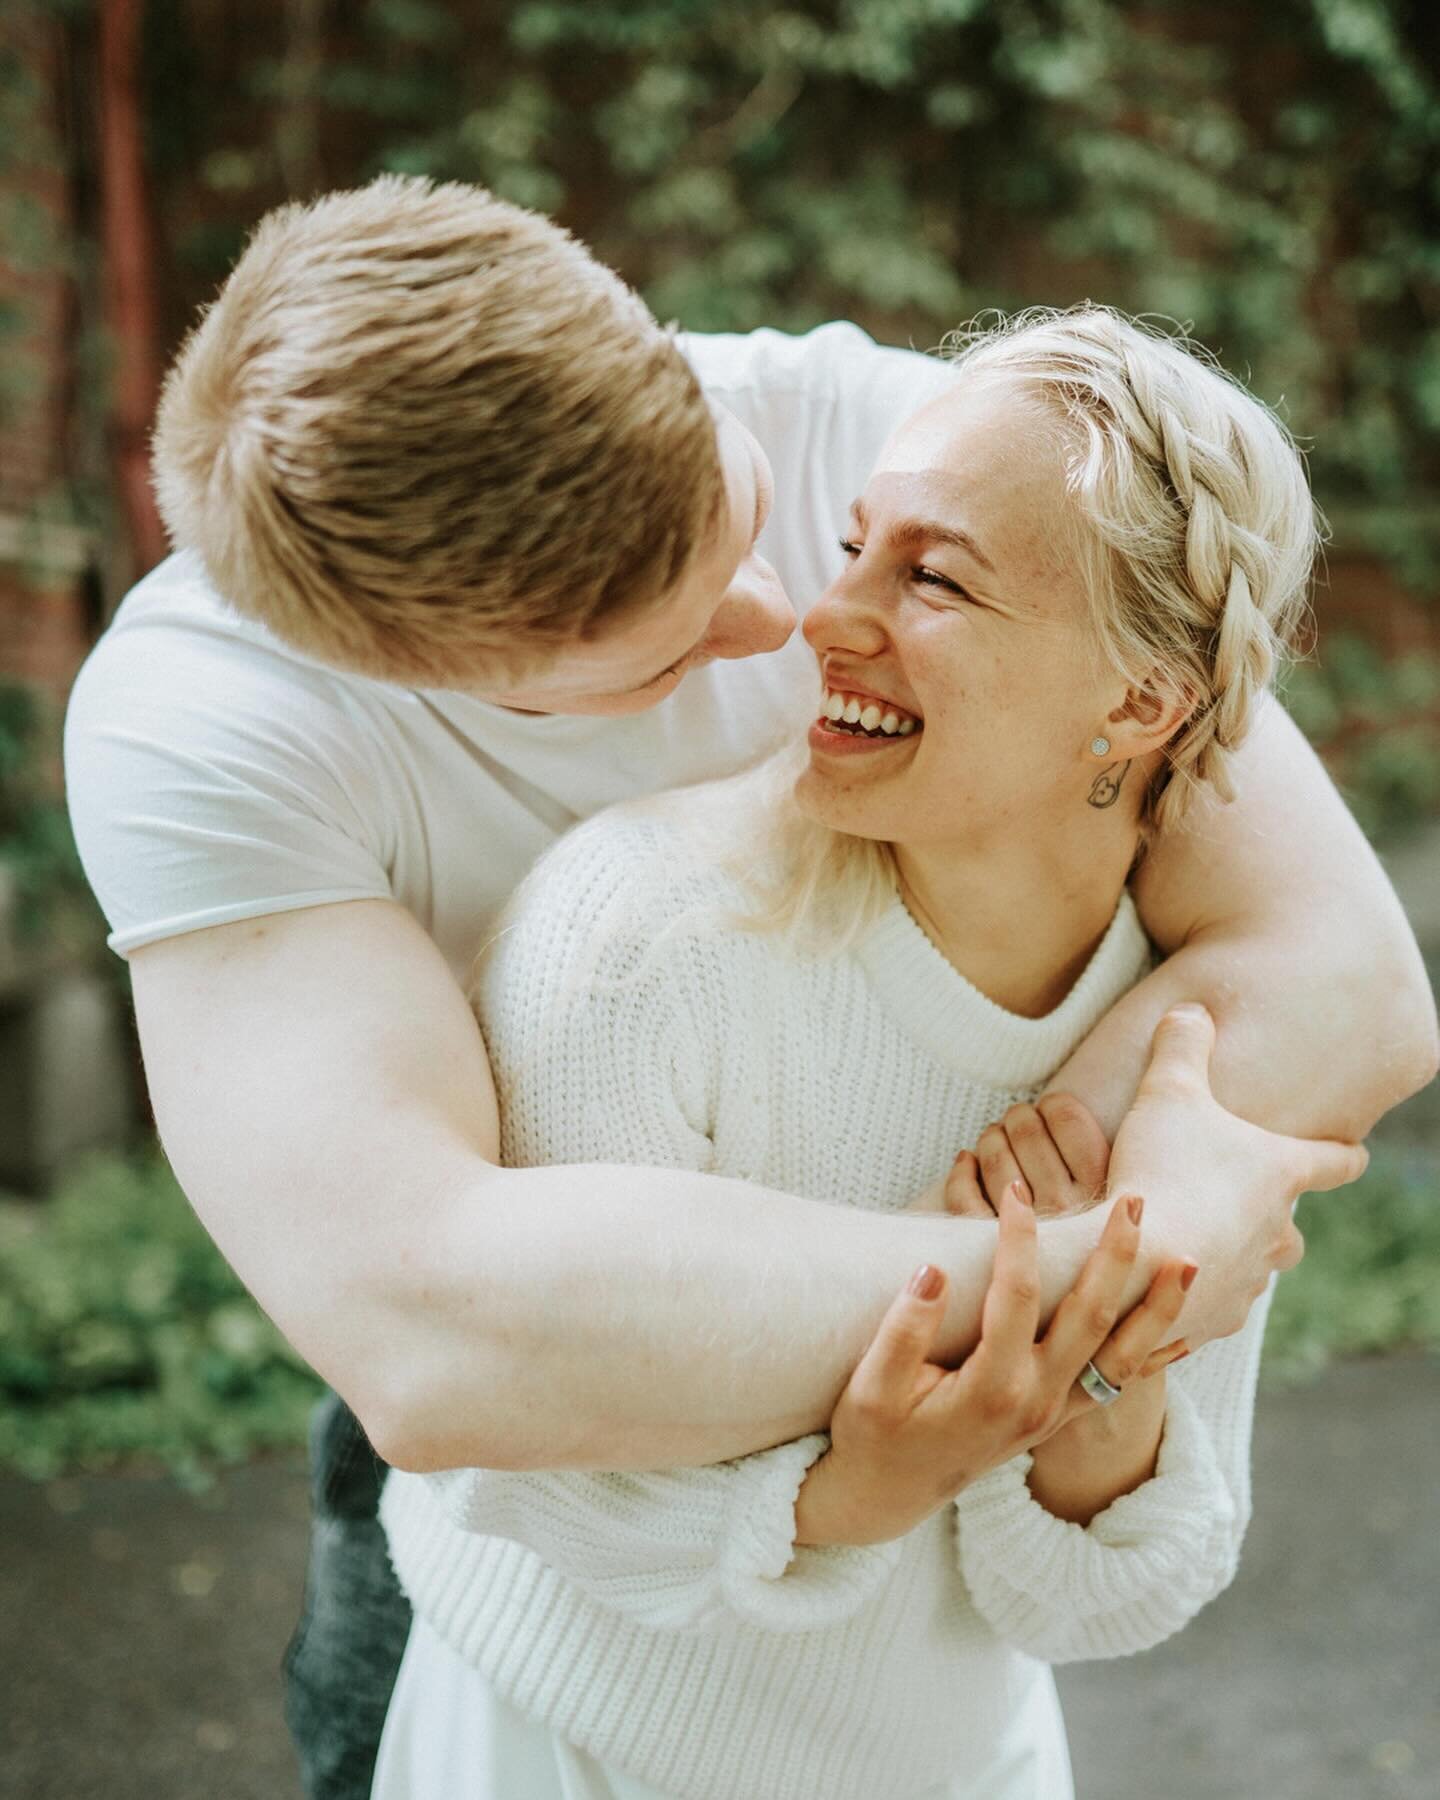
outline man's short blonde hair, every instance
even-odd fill
[[[160,508],[176,544],[197,550],[226,600],[304,653],[365,674],[435,686],[482,669],[515,670],[563,644],[592,638],[662,597],[714,530],[725,493],[713,417],[680,348],[627,287],[554,223],[467,186],[385,175],[364,188],[278,209],[263,219],[224,287],[180,352],[164,386],[153,447]]]

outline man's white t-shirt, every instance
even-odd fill
[[[798,632],[774,655],[714,663],[689,675],[659,706],[628,719],[519,715],[457,691],[407,688],[336,671],[298,654],[224,603],[193,552],[169,557],[130,593],[77,679],[67,716],[65,754],[71,815],[85,870],[111,924],[110,946],[122,955],[164,937],[247,918],[351,899],[393,898],[414,913],[459,976],[465,972],[491,921],[539,854],[567,827],[622,798],[730,773],[755,760],[814,715],[816,661]],[[846,515],[890,430],[955,379],[947,365],[910,351],[879,347],[855,326],[836,323],[797,337],[771,331],[681,338],[706,390],[754,432],[773,464],[777,503],[759,543],[801,613],[835,576]]]

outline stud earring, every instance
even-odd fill
[[[1109,739],[1100,735],[1092,740],[1090,747],[1091,752],[1097,757],[1102,757],[1109,753],[1111,747]]]

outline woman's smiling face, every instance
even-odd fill
[[[1101,768],[1088,746],[1125,699],[1125,683],[1100,657],[1074,552],[1073,505],[1066,488],[1062,426],[1011,383],[983,380],[933,404],[901,427],[885,448],[843,540],[845,568],[804,620],[804,633],[820,661],[825,698],[809,737],[810,761],[795,790],[803,810],[838,830],[904,845],[952,843],[974,847],[1074,818]]]

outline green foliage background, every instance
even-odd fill
[[[1263,6],[1171,0],[579,0],[370,0],[349,9],[287,8],[290,30],[266,42],[267,6],[252,7],[256,48],[242,56],[189,0],[152,0],[151,139],[184,300],[221,275],[248,222],[274,200],[398,169],[478,182],[566,221],[642,290],[660,315],[700,329],[801,328],[832,316],[855,317],[884,338],[926,346],[982,308],[1094,298],[1183,320],[1314,442],[1317,489],[1350,540],[1381,549],[1418,588],[1435,587],[1440,563],[1440,22],[1428,0],[1274,0]]]

